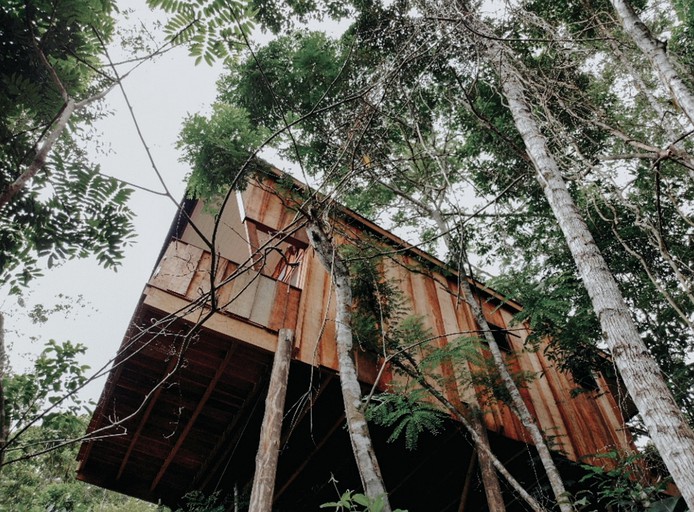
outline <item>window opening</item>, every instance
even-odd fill
[[[488,322],[489,327],[494,338],[501,351],[508,353],[512,353],[513,351],[509,337],[507,331],[499,326]]]
[[[571,372],[574,380],[582,389],[591,391],[598,390],[599,386],[595,377],[595,376],[590,368],[586,366],[582,366],[578,368],[572,368]]]
[[[272,277],[277,280],[297,287],[299,273],[298,270],[303,260],[305,251],[294,246],[291,245],[283,251],[283,254],[276,266],[272,274]]]

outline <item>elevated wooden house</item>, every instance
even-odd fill
[[[311,249],[293,196],[307,189],[270,174],[230,197],[215,228],[215,214],[201,202],[187,201],[185,214],[176,217],[157,265],[144,290],[90,425],[96,439],[81,446],[79,479],[148,500],[174,505],[190,490],[243,495],[252,480],[267,383],[280,328],[295,332],[273,508],[284,511],[318,510],[319,504],[336,499],[337,492],[360,487],[345,426],[335,345],[334,300],[330,276]],[[632,450],[616,385],[595,371],[585,393],[572,393],[579,385],[569,375],[556,371],[542,350],[527,350],[524,344],[529,332],[511,319],[521,307],[474,281],[474,289],[505,348],[509,366],[536,376],[521,393],[548,438],[552,438],[560,464],[568,474],[575,470],[574,464],[609,450]],[[452,418],[438,435],[422,434],[417,450],[407,451],[401,441],[388,443],[389,429],[371,426],[376,450],[393,506],[416,511],[485,510],[485,499],[474,465],[474,451],[468,435]],[[380,264],[385,277],[400,289],[406,314],[419,316],[433,335],[431,345],[442,347],[477,329],[466,303],[458,296],[459,276],[438,260],[345,208],[334,209],[346,242],[369,238],[389,250]],[[541,489],[546,483],[525,430],[506,405],[484,399],[468,377],[474,366],[443,361],[438,375],[446,377],[443,391],[452,403],[480,404],[493,451],[528,488]],[[377,387],[383,391],[403,377],[388,367],[379,375],[383,360],[358,347],[354,353],[360,379],[367,391],[378,378]],[[509,510],[525,510],[507,489]],[[214,243],[215,253],[204,240]]]

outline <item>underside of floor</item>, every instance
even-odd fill
[[[241,511],[250,491],[273,354],[234,339],[203,332],[196,338],[187,337],[185,326],[175,323],[164,333],[148,334],[143,327],[121,351],[121,364],[112,374],[90,427],[100,433],[99,440],[82,446],[79,479],[173,508],[179,507],[185,494],[197,490],[231,500],[235,494]],[[285,512],[318,510],[323,503],[335,501],[345,490],[359,491],[361,486],[346,429],[339,379],[334,372],[294,361],[290,369],[275,492],[274,510]],[[376,452],[393,508],[403,508],[410,512],[479,511],[487,510],[483,487],[473,460],[473,446],[458,422],[449,420],[437,435],[427,432],[420,435],[416,450],[406,450],[404,438],[389,442],[392,430],[370,425]],[[489,432],[493,452],[525,487],[543,501],[549,496],[543,471],[531,446]],[[509,511],[528,510],[503,480],[501,484]],[[578,480],[577,466],[561,458],[564,476],[569,482]],[[158,319],[155,311],[142,310],[137,325],[151,324]]]

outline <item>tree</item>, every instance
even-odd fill
[[[86,423],[87,404],[74,393],[86,379],[87,367],[78,361],[86,349],[83,345],[50,340],[30,371],[19,373],[11,371],[3,360],[2,384],[4,402],[1,412],[3,437],[0,441],[0,487],[5,495],[13,498],[0,504],[2,512],[45,510],[88,511],[99,505],[101,510],[135,510],[139,511],[154,510],[158,507],[75,481],[77,445],[73,440],[82,438]]]
[[[336,302],[336,341],[339,366],[340,381],[345,409],[345,415],[353,451],[366,496],[372,500],[383,500],[382,511],[387,512],[391,510],[378,463],[372,444],[361,399],[361,391],[353,358],[352,309],[352,288],[348,269],[338,253],[331,224],[321,217],[319,212],[315,212],[308,221],[307,228],[309,239],[323,265],[331,275],[335,286]]]
[[[3,27],[0,43],[4,57],[0,63],[0,76],[7,92],[1,97],[0,136],[3,142],[0,161],[0,283],[8,283],[14,293],[40,273],[39,259],[46,259],[49,268],[62,260],[92,254],[106,267],[115,267],[123,255],[123,249],[132,239],[131,214],[126,205],[130,191],[123,184],[100,175],[98,167],[90,163],[74,136],[101,114],[93,106],[117,81],[101,69],[100,57],[114,30],[114,4],[108,0],[89,2],[63,0],[57,9],[53,2],[7,3],[0,11]]]
[[[634,141],[628,134],[605,122],[601,112],[595,109],[582,112],[570,107],[566,99],[545,89],[539,77],[555,55],[567,62],[570,52],[559,51],[549,46],[532,48],[532,44],[539,41],[525,23],[520,25],[520,38],[506,38],[509,26],[520,18],[512,18],[510,23],[482,20],[466,5],[448,6],[419,6],[426,17],[425,23],[441,22],[437,36],[442,40],[451,34],[445,43],[457,48],[450,40],[461,39],[469,46],[475,44],[483,56],[481,72],[472,73],[472,81],[482,77],[487,84],[493,84],[491,91],[501,93],[509,108],[507,112],[532,163],[542,190],[562,230],[606,336],[606,340],[619,369],[639,407],[652,435],[662,449],[676,478],[691,502],[687,473],[693,474],[686,455],[693,452],[690,445],[692,434],[659,374],[659,370],[643,344],[619,289],[576,206],[570,190],[566,186],[561,170],[581,171],[581,165],[568,163],[568,159],[577,155],[579,164],[592,164],[582,152],[593,145],[599,147],[600,141],[590,141],[591,128],[599,127],[600,137],[606,132],[613,138],[631,145]],[[354,160],[373,161],[371,152],[358,154],[357,148],[368,147],[370,140],[362,128],[372,123],[373,99],[379,99],[377,94],[361,105],[343,145],[336,144],[332,149],[352,154]],[[674,421],[682,435],[672,440],[664,439],[657,429],[658,421]],[[383,36],[375,53],[388,51],[399,46]],[[658,389],[658,400],[651,400],[643,394],[653,385]],[[400,66],[406,53],[393,51],[389,57]],[[526,65],[538,55],[537,64],[547,55],[544,67]],[[687,155],[681,153],[674,158],[683,165],[689,165]],[[418,20],[402,16],[400,20],[415,26]],[[644,145],[655,154],[660,154],[657,145]],[[485,117],[480,120],[494,131],[494,125]],[[546,135],[547,127],[554,129],[552,141]],[[538,26],[548,26],[547,19],[538,19]],[[557,111],[560,106],[569,117],[562,118]],[[386,81],[376,81],[376,92]],[[397,25],[403,33],[405,23]],[[372,64],[372,70],[384,71]],[[667,254],[661,248],[661,255],[667,259]],[[373,22],[374,16],[362,18]],[[680,150],[673,144],[672,153]],[[678,462],[677,458],[683,454],[685,459]],[[540,122],[538,111],[544,116]],[[562,145],[570,150],[562,152]],[[400,34],[396,29],[389,34]],[[644,374],[653,380],[644,380]]]
[[[498,71],[502,89],[515,123],[538,174],[538,179],[561,228],[600,322],[614,361],[631,395],[639,410],[651,436],[688,503],[694,504],[694,461],[691,456],[694,451],[694,433],[687,423],[667,387],[654,360],[649,356],[615,280],[600,253],[589,230],[579,214],[569,193],[558,166],[547,146],[546,139],[532,114],[519,71],[508,58],[506,49],[495,43],[491,35],[480,41],[489,62],[499,61]],[[485,34],[486,28],[478,19],[470,18],[471,13],[462,5],[458,14],[471,19],[474,32]],[[663,424],[669,424],[668,433],[660,429]]]

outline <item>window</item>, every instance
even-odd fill
[[[572,368],[571,372],[574,380],[579,387],[585,390],[591,391],[598,390],[599,386],[593,373],[590,368],[586,366],[584,366],[577,368]]]
[[[304,249],[297,248],[290,244],[283,252],[271,276],[276,280],[296,286],[299,286],[299,276],[300,272],[298,271],[304,256]]]
[[[508,333],[506,330],[494,324],[488,322],[489,327],[496,342],[502,352],[511,353],[513,352]]]

